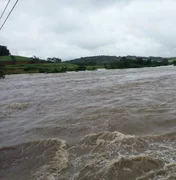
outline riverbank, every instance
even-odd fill
[[[62,73],[70,71],[86,71],[86,70],[90,71],[99,69],[103,68],[108,69],[123,69],[138,68],[153,67],[162,66],[175,65],[176,63],[175,59],[170,59],[153,57],[147,58],[143,57],[119,57],[103,56],[87,57],[73,60],[69,61],[59,62],[55,62],[47,60],[43,60],[35,57],[36,58],[30,58],[19,56],[2,56],[4,57],[0,57],[0,67],[1,71],[3,69],[4,73],[8,75],[11,74],[20,74],[41,73]]]
[[[3,67],[5,74],[9,74],[7,75],[14,74],[21,74],[38,73],[63,73],[69,71],[76,71],[93,70],[97,70],[99,68],[103,68],[103,66],[81,66],[73,64],[65,63],[44,63],[40,64],[24,64],[10,65],[6,65]]]

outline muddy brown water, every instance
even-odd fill
[[[120,70],[101,70],[89,72],[73,72],[61,74],[42,74],[20,75],[11,75],[0,81],[0,180],[26,180],[30,179],[37,180],[126,180],[176,180],[176,72],[176,66],[163,67]]]

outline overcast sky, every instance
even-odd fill
[[[20,0],[9,19],[0,33],[0,44],[8,46],[12,54],[16,54],[26,56],[31,56],[35,55],[43,58],[56,56],[65,60],[77,57],[99,55],[115,55],[119,56],[128,55],[151,56],[176,56],[176,0]],[[8,0],[0,0],[0,13],[2,12]],[[16,0],[11,0],[11,5],[8,10],[9,10]],[[3,19],[2,18],[0,22],[1,24]]]

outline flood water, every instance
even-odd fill
[[[20,75],[10,75],[0,81],[0,180],[7,180],[100,180],[176,180],[176,67],[170,66],[166,67],[148,68],[120,70],[102,70],[90,72],[72,72],[61,74],[42,74]]]

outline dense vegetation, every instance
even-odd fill
[[[173,63],[174,66],[176,66],[176,60],[174,60]]]
[[[94,56],[92,57],[81,57],[81,58],[68,61],[70,63],[80,65],[80,64],[86,66],[86,65],[99,66],[105,66],[103,67],[107,69],[130,68],[134,68],[149,67],[153,67],[172,64],[172,62],[168,59],[160,57],[144,57],[128,56],[124,57],[110,56]]]
[[[129,68],[135,68],[148,67],[165,66],[169,65],[169,63],[168,59],[163,58],[158,60],[155,60],[151,58],[147,58],[143,59],[142,57],[130,58],[126,57],[122,57],[122,58],[119,59],[121,60],[115,61],[113,62],[108,65],[106,65],[106,68],[109,69],[115,69],[120,68],[118,69]]]

